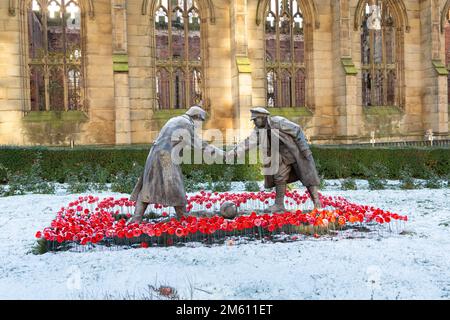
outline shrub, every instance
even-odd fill
[[[105,184],[109,182],[110,180],[110,176],[109,171],[99,165],[96,165],[95,169],[93,173],[93,180],[96,182],[101,184]]]
[[[107,190],[107,183],[111,180],[109,172],[104,168],[99,165],[92,166],[91,164],[87,164],[86,166],[82,167],[76,172],[69,172],[65,179],[69,186],[67,191],[70,193],[81,193],[85,192],[89,190],[93,190],[100,191]]]
[[[222,179],[216,182],[209,183],[209,188],[214,192],[225,192],[230,190],[231,188],[231,182],[233,178],[233,171],[231,167],[224,169]]]
[[[1,195],[5,196],[22,195],[28,193],[53,194],[55,193],[55,188],[53,184],[45,181],[42,178],[42,170],[41,166],[42,160],[42,156],[39,152],[32,164],[29,172],[25,174],[18,173],[14,174],[10,174],[9,170],[5,169],[6,175],[6,179],[9,183],[9,187],[7,191],[6,188],[2,188]]]
[[[369,189],[372,190],[381,190],[385,189],[387,182],[385,179],[381,179],[377,177],[373,177],[368,179]]]
[[[110,189],[114,192],[124,193],[127,194],[131,194],[139,178],[144,172],[144,167],[135,163],[133,163],[131,172],[128,173],[124,172],[119,172],[114,178],[113,176],[113,181]]]
[[[325,176],[322,174],[319,175],[320,181],[319,189],[322,190],[326,188],[327,186],[327,184],[325,180]]]
[[[1,162],[0,165],[0,184],[3,184],[7,182],[8,180],[8,170]]]
[[[36,158],[31,168],[31,172],[27,180],[26,187],[26,191],[42,194],[55,194],[55,189],[54,185],[50,183],[43,180],[42,175],[42,154],[38,153]]]
[[[231,187],[231,182],[227,181],[220,181],[212,183],[211,191],[216,192],[223,192],[230,191]]]
[[[416,189],[419,187],[418,186],[414,180],[411,173],[411,170],[407,167],[400,171],[401,178],[400,181],[401,182],[400,187],[402,189]]]
[[[248,181],[246,182],[245,183],[245,190],[249,192],[256,192],[260,191],[260,188],[258,182],[254,181]]]
[[[387,176],[387,168],[382,164],[377,162],[372,164],[371,169],[367,169],[365,176],[368,177],[367,180],[369,185],[369,189],[372,190],[382,190],[386,188],[387,183],[386,179],[382,178]]]
[[[212,178],[207,174],[203,174],[205,173],[201,170],[194,170],[190,172],[190,176],[188,177],[184,177],[184,181],[185,189],[186,192],[195,192],[201,190],[206,188],[202,185],[206,183],[208,187],[207,188],[212,184]]]
[[[80,180],[78,176],[74,174],[70,174],[67,180],[68,185],[67,192],[73,194],[79,193],[83,193],[88,191],[90,187],[89,183]]]
[[[341,189],[344,190],[357,190],[357,188],[356,181],[354,179],[350,178],[346,179],[345,178],[342,182],[341,180]]]
[[[91,187],[96,190],[99,191],[107,190],[107,183],[111,180],[109,172],[104,168],[98,165],[96,165],[93,171],[89,180],[92,181]]]
[[[46,182],[41,180],[37,181],[31,176],[17,174],[9,177],[9,188],[3,187],[0,191],[0,196],[6,196],[23,195],[27,193],[48,194],[55,194],[55,187],[53,183]]]
[[[378,162],[374,162],[376,163],[373,163],[370,170],[370,174],[373,175],[374,175],[380,178],[386,178],[390,176],[389,171],[385,164]]]
[[[9,183],[9,187],[7,191],[6,188],[3,193],[3,196],[23,195],[27,192],[28,178],[27,176],[19,174],[13,174],[15,175],[8,176]]]
[[[34,189],[32,191],[33,193],[44,194],[54,194],[55,192],[55,187],[53,183],[43,181],[35,185]]]
[[[430,169],[428,169],[426,173],[426,177],[425,186],[427,188],[433,189],[437,189],[442,188],[444,184],[441,180],[438,175],[434,174],[436,173]]]

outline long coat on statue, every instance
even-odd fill
[[[301,181],[303,185],[307,187],[320,185],[320,179],[318,175],[312,153],[307,142],[302,129],[299,125],[281,116],[268,116],[268,127],[264,130],[254,129],[248,138],[237,145],[235,149],[238,155],[241,156],[247,151],[260,145],[263,153],[271,155],[273,158],[277,156],[280,162],[286,156],[281,152],[275,154],[276,150],[271,150],[271,146],[275,140],[279,141],[279,144],[284,144],[284,149],[291,153],[295,160],[292,164],[292,168],[287,183]],[[271,188],[275,186],[274,181],[274,174],[265,174],[265,188]],[[261,143],[264,139],[268,139],[268,129],[270,129],[270,134],[271,138],[269,143]]]
[[[183,156],[183,151],[186,147],[218,154],[223,155],[223,151],[202,141],[196,133],[194,123],[190,116],[184,115],[175,117],[169,120],[161,130],[148,155],[143,173],[139,179],[130,197],[130,200],[162,205],[167,206],[183,206],[187,204],[181,165],[173,161],[172,154],[176,155]]]

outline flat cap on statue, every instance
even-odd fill
[[[206,111],[202,109],[199,105],[193,105],[186,113],[186,114],[192,117],[193,116],[199,116],[203,121],[206,119],[206,115],[207,115]]]
[[[270,114],[270,112],[264,108],[262,107],[257,107],[250,109],[251,115],[251,119],[249,120],[253,120],[258,116],[262,116],[260,115],[269,116]]]

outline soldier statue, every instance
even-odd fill
[[[181,168],[179,164],[173,160],[172,154],[174,150],[179,150],[183,151],[186,146],[207,152],[214,157],[220,157],[222,160],[225,155],[223,151],[201,140],[198,136],[195,131],[205,120],[206,116],[206,112],[199,106],[193,106],[183,115],[172,118],[164,125],[151,148],[147,158],[144,171],[137,182],[129,200],[136,201],[135,212],[129,223],[140,223],[149,204],[159,204],[165,206],[173,206],[178,219],[186,214],[186,196]]]
[[[312,154],[301,127],[285,118],[280,116],[270,116],[270,112],[261,107],[251,109],[251,119],[254,123],[255,127],[250,136],[240,143],[226,155],[228,159],[243,156],[245,152],[261,144],[261,141],[267,141],[267,145],[264,152],[268,152],[271,162],[274,158],[278,164],[277,168],[271,173],[265,174],[265,187],[270,188],[275,187],[276,193],[275,204],[269,208],[270,212],[285,212],[284,199],[287,184],[300,180],[307,189],[316,209],[322,208],[318,193],[319,189],[320,181]],[[271,150],[276,148],[271,146],[275,140],[278,142],[278,150]]]

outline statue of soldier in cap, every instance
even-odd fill
[[[149,204],[158,204],[166,206],[173,206],[176,212],[177,218],[180,218],[186,214],[186,196],[181,168],[179,164],[173,159],[172,155],[182,156],[183,149],[188,146],[193,148],[223,159],[224,155],[223,151],[201,140],[194,130],[199,127],[206,117],[206,112],[199,106],[197,105],[192,107],[183,115],[172,118],[164,125],[151,148],[147,158],[144,171],[136,184],[129,200],[136,201],[135,212],[129,223],[140,223]],[[181,154],[175,154],[179,151]]]
[[[312,154],[301,127],[285,118],[280,116],[270,116],[270,112],[261,107],[251,109],[251,119],[254,123],[255,127],[250,136],[236,146],[234,149],[227,153],[227,158],[234,157],[241,157],[249,150],[260,145],[265,153],[270,156],[271,166],[274,162],[278,163],[273,172],[269,173],[265,172],[265,187],[270,188],[275,187],[276,193],[275,204],[268,209],[272,212],[285,212],[284,199],[287,184],[300,180],[307,189],[316,208],[320,209],[322,208],[318,193],[320,181]],[[262,141],[266,141],[266,146],[262,145]]]

